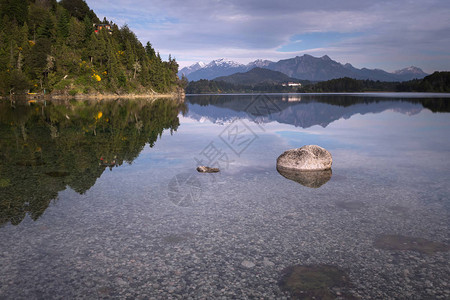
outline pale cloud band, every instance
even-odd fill
[[[450,70],[450,21],[450,0],[413,1],[403,0],[395,1],[375,1],[355,0],[343,1],[327,0],[305,1],[248,1],[236,0],[220,1],[188,0],[182,1],[172,0],[158,1],[130,0],[126,1],[110,0],[87,0],[88,4],[101,17],[105,16],[120,25],[127,23],[143,43],[150,41],[164,56],[170,53],[183,65],[200,60],[208,62],[213,59],[224,57],[245,63],[259,58],[276,60],[306,53],[319,56],[327,54],[334,59],[344,63],[349,62],[359,67],[381,68],[391,71],[411,65],[416,65],[429,72],[436,70]],[[305,40],[296,38],[307,36]]]

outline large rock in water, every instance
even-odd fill
[[[330,153],[325,149],[316,145],[307,145],[300,148],[295,149],[291,149],[286,151],[278,157],[277,162],[277,169],[280,170],[315,171],[327,170],[331,169],[332,161],[332,157]]]

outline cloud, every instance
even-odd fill
[[[158,1],[130,0],[126,1],[110,0],[87,0],[88,3],[100,17],[105,16],[120,25],[127,23],[144,44],[148,40],[164,55],[172,54],[181,64],[199,60],[207,61],[221,57],[225,57],[245,62],[258,58],[275,60],[305,53],[316,55],[328,54],[334,59],[344,62],[350,62],[356,66],[378,67],[390,70],[411,65],[418,65],[428,71],[439,69],[450,69],[450,56],[447,51],[450,47],[450,24],[447,19],[450,14],[450,2],[446,0],[414,1],[415,0],[381,1],[351,0],[347,1],[323,0],[310,1],[226,0],[190,0],[182,1],[174,0]],[[306,43],[298,43],[297,48],[293,44],[294,40],[315,35],[323,38],[305,48]]]

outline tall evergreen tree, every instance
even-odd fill
[[[83,24],[82,24],[75,18],[73,16],[70,20],[69,25],[69,32],[67,41],[68,45],[72,47],[72,48],[76,48],[80,46],[84,38],[84,29]]]
[[[28,1],[26,0],[2,0],[0,3],[1,10],[0,11],[0,16],[2,19],[4,15],[8,16],[11,20],[16,20],[19,25],[23,25],[26,21],[28,16]]]
[[[70,18],[68,13],[65,9],[61,8],[59,11],[58,21],[57,25],[57,29],[58,37],[59,37],[65,40],[69,35],[69,22]]]

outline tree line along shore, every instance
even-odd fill
[[[184,83],[177,77],[178,63],[170,55],[165,62],[149,41],[143,46],[134,33],[125,25],[121,27],[106,19],[100,20],[88,6],[84,0],[34,0],[28,1],[0,0],[0,96],[31,94],[30,95],[70,96],[84,95],[97,97],[103,95],[140,95],[155,96],[180,94]]]

